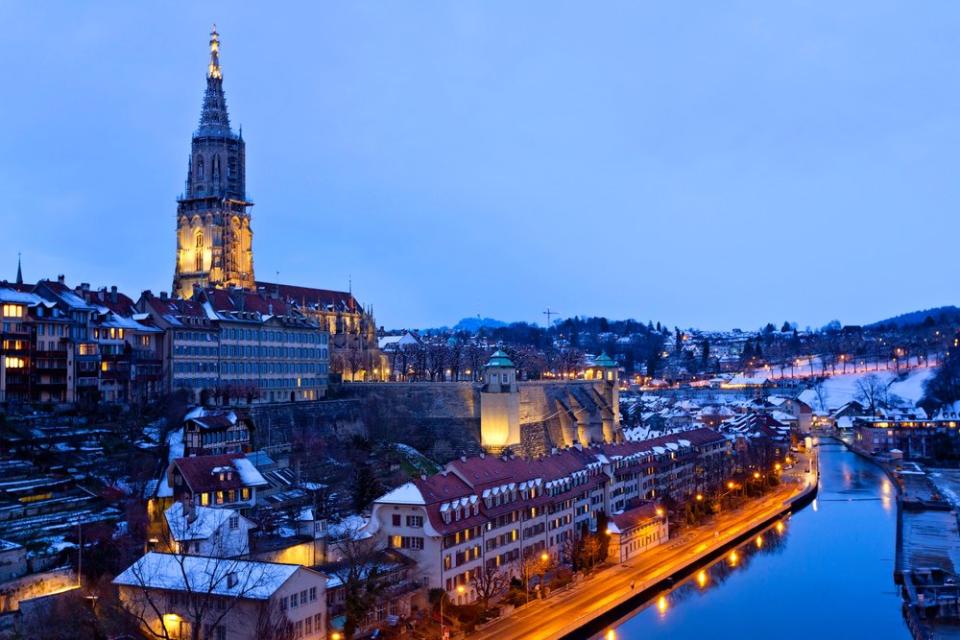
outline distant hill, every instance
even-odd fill
[[[867,325],[871,328],[883,325],[893,325],[900,328],[924,323],[928,317],[933,318],[933,320],[939,324],[960,322],[960,307],[949,305],[924,310],[920,310],[906,313]]]
[[[454,327],[454,331],[462,331],[475,332],[482,328],[498,328],[507,326],[508,323],[498,320],[490,318],[465,318],[459,321]]]

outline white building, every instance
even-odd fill
[[[172,548],[169,550],[177,553],[226,558],[230,558],[246,556],[250,550],[250,530],[255,528],[255,524],[236,510],[228,508],[201,507],[189,502],[176,502],[165,511],[165,518]]]
[[[327,577],[322,573],[297,565],[218,559],[199,556],[150,552],[141,558],[114,579],[123,608],[139,619],[150,637],[169,637],[176,640],[192,638],[191,633],[199,627],[200,637],[215,640],[257,640],[287,629],[286,637],[319,640],[327,637],[326,585]]]

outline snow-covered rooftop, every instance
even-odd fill
[[[150,552],[138,560],[115,578],[114,584],[143,588],[162,589],[234,597],[257,600],[267,600],[295,573],[302,568],[298,565],[222,559],[200,556],[185,556],[154,552]]]
[[[413,482],[407,482],[377,499],[376,503],[419,505],[425,505],[426,503],[420,490]]]

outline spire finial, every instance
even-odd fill
[[[208,77],[211,78],[221,79],[222,77],[219,61],[219,35],[216,28],[216,24],[214,22],[210,35],[210,54],[211,56],[208,71]]]
[[[23,284],[23,279],[21,265],[21,254],[22,253],[18,252],[18,263],[16,280],[16,284],[21,285]]]

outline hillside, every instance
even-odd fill
[[[893,325],[898,328],[922,324],[929,317],[939,324],[953,323],[960,322],[960,308],[952,305],[947,305],[928,309],[915,311],[902,314],[867,325],[870,328]]]

